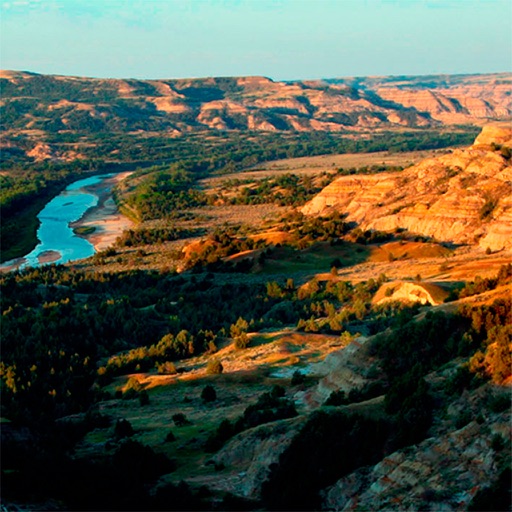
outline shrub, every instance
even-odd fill
[[[247,333],[249,326],[247,321],[241,317],[239,317],[236,323],[231,325],[230,327],[230,331],[231,337],[235,338],[240,336],[241,334],[246,333]]]
[[[290,400],[283,398],[276,397],[271,393],[265,393],[259,397],[258,402],[247,407],[244,412],[242,417],[237,420],[236,427],[238,431],[254,427],[262,424],[296,416],[297,412],[294,403]]]
[[[142,386],[136,377],[130,377],[127,383],[125,388],[125,392],[132,390],[138,393],[142,390]]]
[[[499,452],[501,451],[505,448],[505,444],[506,444],[502,436],[498,434],[496,434],[492,437],[491,442],[491,447],[495,452]]]
[[[303,374],[298,370],[297,370],[293,373],[291,381],[291,385],[294,386],[302,384],[305,382],[305,375]]]
[[[115,468],[119,468],[120,472],[128,472],[132,482],[149,482],[156,479],[160,475],[171,472],[175,469],[175,463],[162,454],[155,453],[151,448],[133,440],[127,440],[121,444],[120,448],[114,455],[112,461]]]
[[[508,393],[504,393],[502,394],[498,394],[491,397],[488,402],[488,407],[492,412],[497,413],[503,412],[509,408],[510,404],[510,397]]]
[[[341,261],[338,257],[331,261],[330,266],[331,268],[335,268],[338,269],[342,267],[343,266]]]
[[[134,433],[133,427],[128,420],[124,419],[119,419],[116,423],[114,432],[116,439],[121,439],[127,437],[131,437]]]
[[[235,338],[234,343],[236,348],[239,349],[246,349],[249,343],[249,339],[247,333],[243,332],[240,335]]]
[[[223,371],[223,366],[220,360],[216,359],[211,359],[208,363],[206,369],[207,374],[221,374]]]
[[[149,401],[149,396],[146,390],[144,390],[139,393],[139,402],[141,406],[145,406],[149,404],[150,400]]]
[[[134,377],[130,377],[126,385],[123,393],[122,398],[126,400],[137,398],[142,390],[142,386],[138,380]]]
[[[156,367],[158,375],[159,374],[168,375],[172,375],[177,373],[177,371],[176,367],[174,363],[170,361],[166,361],[162,363],[156,363]]]
[[[480,220],[484,220],[491,216],[498,203],[497,199],[494,198],[490,195],[486,195],[484,204],[483,204],[481,208],[480,207],[479,216]]]
[[[273,398],[283,398],[285,395],[285,390],[283,386],[278,385],[274,385],[270,393]]]
[[[324,405],[329,406],[338,406],[348,404],[349,402],[345,392],[342,390],[336,390],[332,392],[331,393],[325,402]]]
[[[177,413],[172,416],[172,419],[174,423],[177,427],[182,427],[191,423],[183,413]]]
[[[337,412],[316,411],[309,417],[307,422],[279,458],[279,462],[271,465],[269,475],[262,488],[262,497],[266,510],[320,510],[320,491],[335,482],[340,478],[360,467],[374,464],[381,459],[387,450],[386,442],[389,435],[389,425],[384,422],[367,418],[354,414],[349,415],[341,411]]]
[[[202,400],[205,402],[212,402],[216,400],[217,396],[214,386],[208,385],[203,388],[201,395]]]
[[[234,426],[228,419],[224,419],[219,425],[215,433],[210,436],[206,442],[205,451],[212,452],[216,451],[222,447],[226,441],[232,437],[237,433]]]
[[[501,511],[510,510],[510,482],[512,477],[511,470],[507,466],[499,475],[497,480],[489,486],[479,489],[468,506],[468,511],[477,511],[481,512],[486,511]]]

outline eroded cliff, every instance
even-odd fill
[[[346,213],[348,221],[356,222],[361,228],[388,231],[403,229],[440,241],[461,244],[474,244],[493,251],[512,248],[512,170],[509,145],[512,139],[512,125],[505,123],[486,126],[475,141],[474,145],[466,149],[458,149],[449,154],[426,160],[399,173],[384,173],[372,175],[343,176],[329,185],[301,210],[308,215],[321,215],[333,210]]]

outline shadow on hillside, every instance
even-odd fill
[[[267,250],[255,273],[264,274],[287,274],[291,276],[298,273],[302,274],[307,273],[315,274],[321,272],[329,272],[333,267],[340,268],[349,267],[367,261],[371,253],[370,248],[365,245],[343,241],[333,242],[318,242],[307,248],[300,249],[289,246],[277,246]]]

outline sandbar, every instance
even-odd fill
[[[96,206],[89,208],[79,220],[70,224],[70,228],[89,227],[95,227],[94,232],[83,235],[78,235],[89,241],[94,247],[96,251],[101,251],[113,245],[122,232],[134,226],[134,222],[130,219],[119,212],[111,193],[112,189],[116,184],[124,179],[132,173],[130,172],[123,172],[112,176],[103,180],[100,184],[92,185],[84,188],[88,191],[98,196],[98,203]]]
[[[0,265],[0,272],[9,272],[15,270],[17,270],[23,265],[27,262],[26,258],[22,257],[18,258],[16,258],[12,260],[5,262]]]
[[[58,261],[61,257],[62,256],[60,252],[53,250],[46,250],[37,255],[37,257],[39,264],[43,264],[52,263]]]

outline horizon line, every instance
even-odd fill
[[[79,75],[71,74],[50,73],[16,69],[6,69],[0,68],[0,78],[7,78],[1,75],[8,73],[15,73],[42,76],[100,80],[130,80],[149,81],[172,80],[199,80],[225,78],[229,78],[233,79],[240,78],[257,78],[269,80],[273,82],[300,82],[368,78],[384,78],[429,77],[458,76],[506,75],[512,75],[512,71],[476,72],[433,73],[421,74],[403,74],[349,75],[329,76],[305,78],[277,79],[262,74],[238,75],[218,75],[175,77],[147,78],[129,77],[116,77]]]

